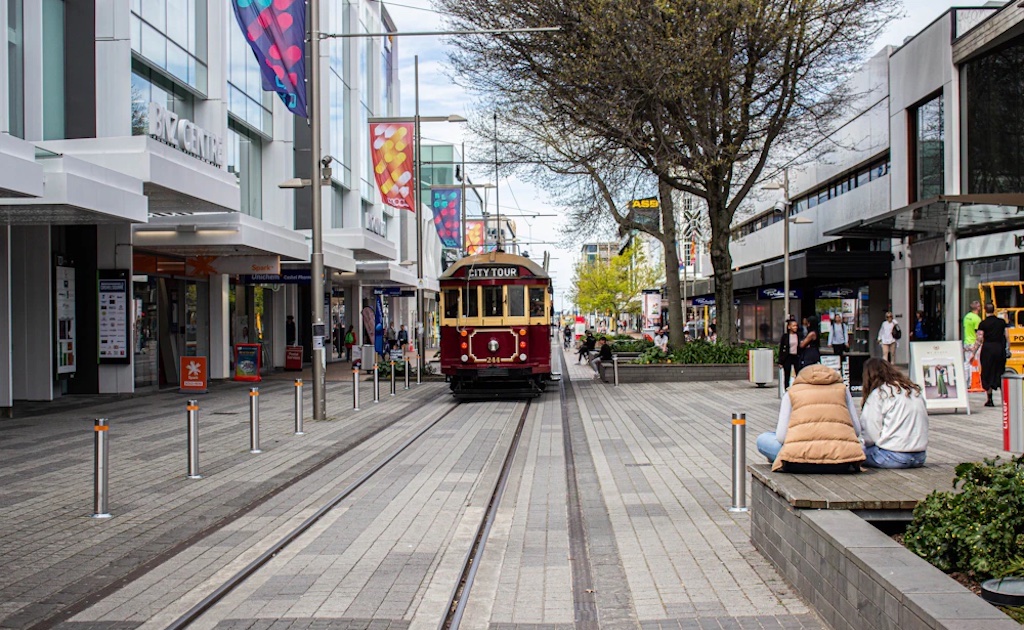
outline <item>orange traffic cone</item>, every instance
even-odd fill
[[[981,384],[980,375],[980,366],[976,358],[970,362],[971,370],[970,386],[968,392],[971,393],[984,393],[985,391]]]

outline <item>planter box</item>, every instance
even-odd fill
[[[738,364],[655,364],[647,365],[619,362],[619,383],[659,382],[690,382],[736,380],[748,380],[748,368],[746,363]],[[602,379],[609,382],[613,382],[612,363],[606,363],[602,366],[601,373]]]
[[[751,539],[755,548],[770,561],[808,604],[835,630],[975,629],[998,630],[1020,630],[1020,625],[948,576],[848,510],[820,510],[795,508],[755,476],[752,482]]]

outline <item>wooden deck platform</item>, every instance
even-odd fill
[[[758,464],[747,466],[755,483],[760,482],[778,494],[795,508],[854,510],[911,510],[933,490],[952,490],[955,463],[938,463],[915,469],[893,470],[867,469],[859,474],[805,474],[773,473],[769,464]]]

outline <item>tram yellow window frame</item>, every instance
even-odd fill
[[[547,320],[547,314],[550,310],[550,297],[546,285],[477,285],[458,288],[447,288],[442,291],[441,300],[442,326],[515,326],[544,324]],[[496,289],[501,289],[502,314],[498,315],[486,315],[484,311],[488,304],[488,299],[485,295],[485,290],[490,292]],[[539,304],[543,305],[540,313],[536,307]],[[493,307],[493,294],[489,303]],[[530,309],[532,299],[534,308]],[[513,309],[518,304],[521,308]]]

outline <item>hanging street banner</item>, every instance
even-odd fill
[[[434,223],[443,246],[449,248],[461,248],[461,217],[462,195],[461,186],[445,186],[433,185],[431,189],[431,206],[433,213]]]
[[[466,221],[466,243],[467,255],[474,255],[486,252],[484,222],[479,220]]]
[[[414,125],[411,121],[407,123],[370,123],[370,137],[371,161],[373,165],[375,178],[383,203],[395,208],[414,211],[416,201],[413,181],[413,156],[416,149],[413,145]]]
[[[262,79],[262,90],[276,92],[290,111],[297,116],[307,118],[306,99],[305,42],[306,27],[305,20],[306,9],[304,0],[231,0],[237,21],[258,62]]]
[[[206,276],[222,274],[232,275],[245,274],[281,274],[280,256],[197,256],[186,258],[185,267],[187,276]]]

